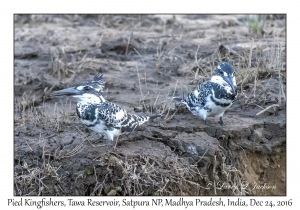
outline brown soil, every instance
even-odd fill
[[[14,120],[14,195],[277,195],[286,195],[286,64],[286,20],[284,15],[134,15],[15,15],[15,21]],[[113,146],[103,146],[103,142],[96,141],[97,134],[89,130],[78,120],[75,110],[75,101],[70,98],[49,98],[51,92],[93,78],[99,71],[105,75],[106,84],[104,94],[106,99],[123,107],[129,112],[144,115],[155,113],[162,113],[163,117],[143,125],[134,132],[122,134]],[[239,99],[224,115],[225,127],[220,126],[216,118],[209,118],[210,126],[173,101],[171,96],[182,96],[192,90],[198,83],[208,79],[214,71],[214,67],[221,59],[231,62],[236,68]],[[261,114],[257,115],[263,109],[277,104]]]

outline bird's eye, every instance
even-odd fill
[[[223,71],[218,72],[222,75],[223,75]]]
[[[85,90],[90,90],[90,87],[89,86],[85,86],[84,89]]]

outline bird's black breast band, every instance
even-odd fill
[[[211,94],[210,99],[218,106],[226,107],[230,105],[232,103],[221,103],[216,101],[212,95]]]

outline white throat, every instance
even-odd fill
[[[76,95],[72,96],[75,97],[80,102],[98,103],[106,102],[105,101],[105,100],[102,95],[98,96],[97,96],[93,94],[87,93],[85,93],[81,95]]]
[[[235,87],[236,87],[236,80],[234,75],[232,79],[232,80]]]
[[[229,85],[221,76],[216,75],[212,76],[211,81],[211,82],[216,83],[222,86],[229,86]]]
[[[214,75],[213,77],[212,75],[211,82],[216,83],[225,88],[225,90],[229,93],[233,93],[232,87],[220,76],[216,75]],[[236,84],[235,77],[233,77],[232,80],[233,80],[233,84],[235,87],[236,89]]]

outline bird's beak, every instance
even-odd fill
[[[55,96],[70,96],[81,95],[82,93],[81,91],[74,88],[68,88],[64,89],[57,91],[52,92],[50,96],[54,97]]]
[[[233,94],[236,95],[236,89],[233,83],[233,78],[229,76],[228,77],[224,77],[225,81],[231,86]]]

